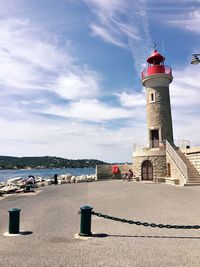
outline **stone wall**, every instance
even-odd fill
[[[146,88],[146,92],[147,114],[147,126],[149,130],[152,129],[158,129],[160,133],[160,142],[162,142],[162,140],[168,140],[169,143],[173,145],[174,144],[173,139],[172,120],[171,113],[170,100],[169,91],[169,87],[167,86],[154,86],[154,88]],[[155,101],[153,102],[150,101],[150,97],[151,93],[155,93]]]
[[[110,179],[122,179],[123,175],[130,169],[132,169],[134,173],[133,165],[131,164],[108,164],[106,165],[96,165],[96,176],[97,180]],[[113,174],[112,171],[112,166],[115,166],[113,165],[117,165],[119,169],[119,173],[117,174]]]

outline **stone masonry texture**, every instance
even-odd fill
[[[97,180],[108,179],[122,179],[123,175],[130,169],[134,172],[132,164],[109,164],[105,165],[96,165],[96,174]],[[119,173],[117,174],[113,174],[112,171],[112,166],[113,166],[116,165],[119,167]]]
[[[156,178],[161,177],[165,177],[166,175],[167,170],[166,165],[166,156],[142,156],[140,157],[134,157],[133,160],[134,169],[136,177],[138,177],[140,181],[141,179],[142,181],[142,175],[141,171],[142,163],[147,160],[148,160],[152,163],[153,167],[153,180],[156,181]]]
[[[169,88],[170,87],[164,86],[154,86],[154,88],[146,88],[147,118],[147,123],[148,129],[152,128],[156,128],[161,130],[161,136],[162,140],[168,140],[173,146],[174,142],[173,139],[172,120],[170,103]],[[151,93],[154,92],[155,94],[155,102],[150,102],[150,93]]]

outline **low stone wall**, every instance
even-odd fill
[[[108,164],[106,165],[96,165],[96,176],[97,180],[110,179],[122,179],[123,175],[130,169],[132,169],[134,173],[133,166],[132,164]],[[117,174],[113,174],[112,171],[112,166],[115,166],[113,165],[117,165],[119,169],[119,173]]]

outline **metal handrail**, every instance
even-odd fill
[[[176,151],[175,150],[166,139],[166,151],[170,156],[173,160],[176,165],[187,180],[188,177],[188,173],[187,166],[183,161]]]

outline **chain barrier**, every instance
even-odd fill
[[[140,226],[151,227],[155,228],[156,227],[160,228],[177,229],[200,229],[200,225],[179,225],[161,224],[151,223],[136,221],[124,219],[103,214],[92,211],[91,210],[91,214],[96,216],[101,217],[106,219],[120,222],[124,223],[133,224]]]

